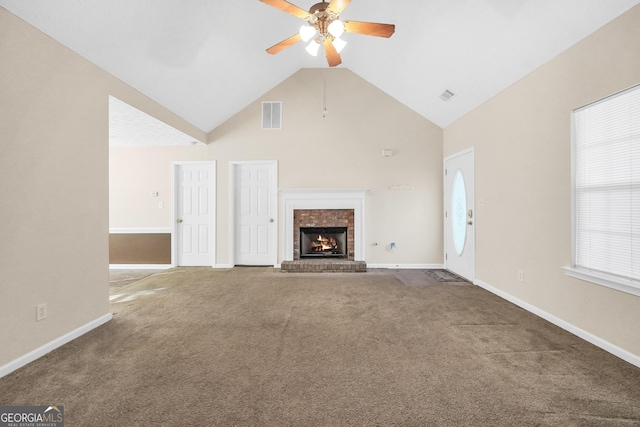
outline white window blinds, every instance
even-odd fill
[[[575,267],[622,277],[640,285],[640,85],[574,111],[574,128],[575,194],[574,199],[575,225]]]

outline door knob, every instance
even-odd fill
[[[177,223],[181,223],[184,221],[182,219],[178,219],[177,222]]]
[[[269,222],[272,223],[274,222],[274,219],[272,218],[270,218]]]

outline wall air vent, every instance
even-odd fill
[[[444,101],[448,101],[455,96],[455,94],[449,90],[445,90],[440,96],[440,98]]]
[[[262,129],[282,129],[282,101],[263,101],[262,104]]]

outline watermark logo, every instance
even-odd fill
[[[64,406],[44,406],[0,406],[0,427],[64,427]]]

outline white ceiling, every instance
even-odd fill
[[[211,131],[299,69],[307,67],[326,67],[326,59],[309,57],[302,42],[274,56],[267,54],[265,49],[297,32],[302,20],[255,0],[0,0],[0,5],[206,132]],[[342,53],[342,65],[441,127],[447,126],[592,32],[640,2],[636,0],[354,0],[342,14],[341,19],[390,23],[396,24],[396,33],[389,39],[346,33],[342,38],[349,43]],[[457,95],[445,103],[439,96],[446,88]],[[315,0],[291,0],[307,11]]]
[[[141,111],[110,95],[109,100],[109,143],[112,147],[135,146],[161,146],[194,145],[201,143],[190,136]]]

